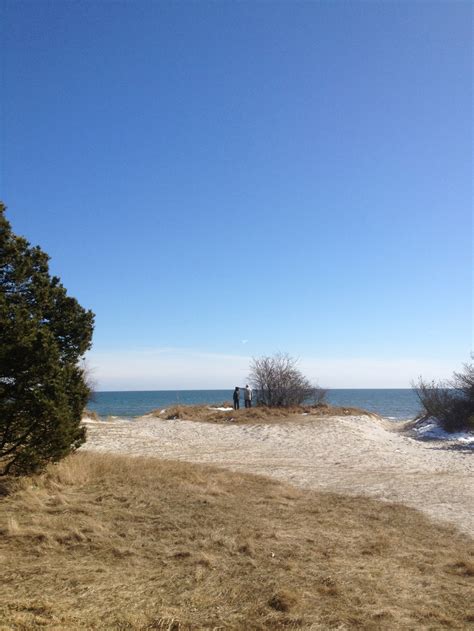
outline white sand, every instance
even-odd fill
[[[418,441],[403,435],[391,427],[389,422],[367,417],[354,416],[325,418],[305,416],[300,424],[295,422],[272,425],[219,425],[179,420],[167,420],[144,418],[134,421],[87,422],[88,440],[83,450],[141,455],[211,464],[274,477],[301,487],[355,495],[367,495],[386,501],[398,502],[419,509],[431,517],[454,525],[464,532],[474,536],[474,493],[473,476],[474,450],[462,449],[446,441]]]

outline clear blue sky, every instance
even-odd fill
[[[95,344],[90,360],[102,388],[225,387],[244,372],[248,357],[282,351],[298,356],[319,381],[328,386],[407,385],[423,369],[435,375],[468,360],[471,347],[472,221],[472,6],[470,2],[51,2],[1,1],[1,192],[13,229],[51,254],[51,268],[80,303],[96,312]]]

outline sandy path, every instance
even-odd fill
[[[90,450],[152,456],[212,464],[274,477],[301,487],[344,493],[369,495],[382,500],[399,502],[421,510],[433,518],[454,524],[461,530],[474,536],[474,487],[473,483],[474,451],[454,450],[439,442],[423,442],[404,436],[390,428],[387,422],[356,416],[327,418],[305,417],[304,422],[273,425],[219,425],[178,420],[170,421],[144,418],[134,422],[120,421],[88,423],[88,442],[83,448]]]

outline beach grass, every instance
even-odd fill
[[[0,506],[0,629],[166,629],[170,630],[213,629],[257,630],[270,629],[415,629],[468,628],[474,621],[471,593],[474,576],[473,541],[452,528],[437,526],[415,510],[370,499],[304,491],[261,477],[235,473],[187,463],[82,452],[48,468],[43,476],[5,481]]]

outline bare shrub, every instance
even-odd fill
[[[445,431],[452,432],[463,430],[474,430],[474,366],[470,364],[465,364],[462,372],[454,373],[450,380],[425,382],[421,376],[413,387],[423,407],[421,417],[432,417],[437,419]]]
[[[297,406],[305,403],[322,404],[325,398],[326,391],[311,383],[301,372],[297,367],[297,360],[286,354],[280,354],[253,359],[250,366],[249,379],[254,389],[257,405],[263,405],[271,407],[284,407]]]

